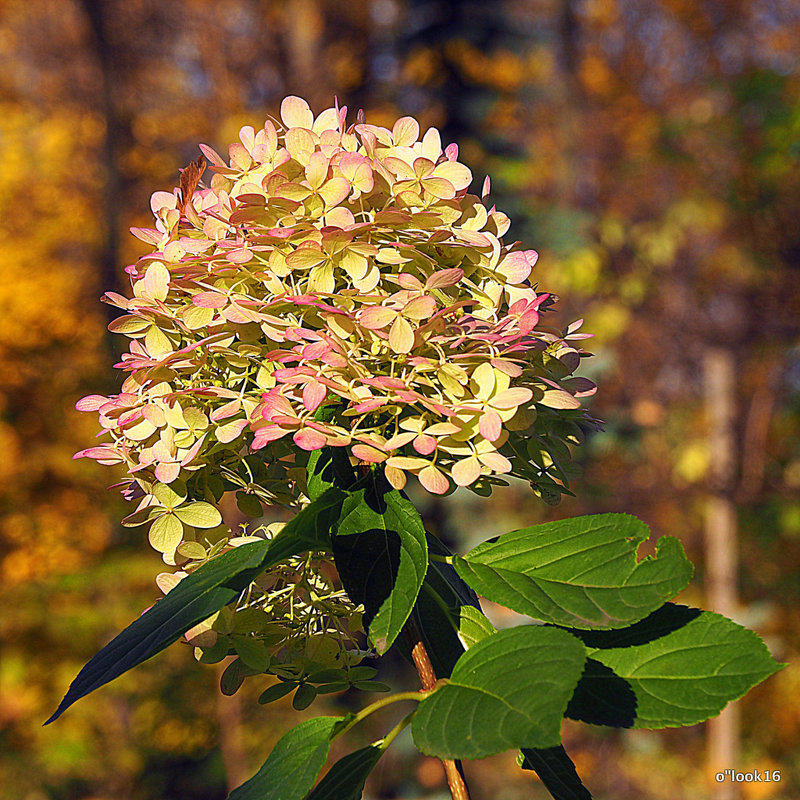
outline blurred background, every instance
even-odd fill
[[[122,0],[2,0],[0,11],[0,640],[0,782],[3,796],[25,800],[216,800],[252,773],[296,714],[286,702],[260,708],[256,683],[230,699],[218,694],[218,669],[196,663],[180,644],[73,707],[56,725],[41,728],[82,663],[159,596],[153,578],[164,567],[139,532],[119,527],[124,505],[106,486],[120,477],[90,461],[70,458],[95,435],[95,420],[72,410],[81,395],[119,390],[102,291],[125,291],[123,267],[144,252],[127,227],[148,224],[150,192],[172,187],[202,141],[224,151],[244,123],[259,127],[290,92],[307,98],[317,112],[338,101],[378,125],[409,113],[457,143],[479,186],[486,172],[492,176],[492,200],[513,219],[510,236],[541,252],[533,278],[560,297],[559,322],[585,317],[594,356],[584,369],[600,386],[591,408],[607,425],[578,454],[585,473],[572,487],[577,496],[549,509],[519,485],[497,492],[489,502],[463,491],[423,508],[429,525],[457,548],[535,522],[584,513],[624,511],[642,516],[656,535],[678,535],[697,566],[695,581],[680,599],[723,612],[756,629],[787,668],[756,689],[719,724],[658,732],[601,729],[565,722],[564,742],[597,799],[800,798],[800,407],[800,5],[789,0]],[[417,757],[409,737],[399,738],[368,785],[367,798],[448,798],[438,762]],[[512,753],[466,765],[474,800],[548,797],[534,775],[517,770]],[[781,783],[746,784],[739,795],[714,783],[717,768],[781,770]],[[380,676],[414,686],[411,670],[389,658]],[[354,700],[345,697],[302,713],[332,713]]]

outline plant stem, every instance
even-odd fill
[[[420,631],[412,615],[407,622],[403,630],[404,636],[411,650],[412,659],[418,673],[423,689],[428,692],[436,687],[437,678],[428,654],[422,639]],[[447,780],[452,800],[470,800],[469,792],[462,771],[460,761],[445,759],[441,759]]]
[[[410,724],[415,712],[411,712],[398,723],[378,744],[384,751],[392,742],[402,730]]]
[[[425,697],[427,693],[417,691],[409,692],[397,693],[377,701],[367,706],[351,718],[350,721],[335,734],[337,736],[344,734],[368,716],[380,709],[399,701],[408,700],[412,700],[416,702],[421,702]]]

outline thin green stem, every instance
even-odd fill
[[[375,744],[383,750],[387,749],[400,732],[406,728],[410,723],[416,711],[416,709],[403,718],[384,738]]]
[[[438,554],[433,553],[429,553],[429,560],[448,564],[453,566],[455,556],[446,556]]]
[[[432,692],[414,691],[409,691],[395,694],[377,701],[367,706],[359,712],[344,726],[334,735],[339,736],[344,734],[364,719],[373,713],[396,702],[407,700],[412,700],[420,703],[427,696]]]

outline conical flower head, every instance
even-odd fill
[[[567,487],[569,444],[579,443],[582,426],[593,424],[579,401],[595,389],[587,379],[572,377],[583,354],[578,324],[561,333],[539,321],[551,298],[533,287],[530,276],[538,255],[504,239],[511,223],[504,214],[469,190],[474,178],[453,144],[444,149],[436,128],[422,134],[416,120],[403,116],[391,128],[347,123],[345,108],[332,107],[315,116],[304,99],[288,96],[281,105],[280,120],[268,120],[260,130],[245,126],[225,159],[206,145],[173,191],[153,194],[154,227],[132,230],[151,250],[129,269],[133,297],[110,294],[106,298],[125,312],[110,327],[131,340],[119,367],[129,373],[118,396],[85,398],[78,407],[98,412],[109,441],[81,452],[104,463],[124,463],[144,494],[138,515],[163,520],[156,494],[157,485],[186,485],[188,503],[217,502],[225,489],[241,487],[264,501],[303,504],[306,453],[325,447],[346,448],[353,463],[379,464],[397,488],[413,473],[431,493],[444,494],[457,485],[486,493],[501,474],[526,478],[545,499],[557,499]],[[177,506],[160,525],[166,558],[174,558],[186,530]],[[200,179],[207,162],[211,175],[206,184]]]

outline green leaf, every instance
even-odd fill
[[[293,691],[299,685],[295,682],[289,681],[280,681],[268,687],[259,697],[258,704],[267,704],[275,701],[285,696]]]
[[[363,680],[370,680],[378,674],[378,670],[372,667],[364,666],[361,665],[350,668],[345,674],[346,676],[351,682]]]
[[[594,723],[639,728],[659,728],[697,724],[718,714],[727,703],[737,699],[783,666],[774,660],[757,634],[718,614],[668,603],[645,619],[626,629],[613,631],[572,631],[586,643],[588,658],[585,671],[566,712],[567,716]]]
[[[368,776],[382,756],[384,749],[374,744],[355,751],[337,761],[305,800],[361,800],[365,783]]]
[[[199,528],[213,528],[222,523],[222,518],[218,509],[212,505],[206,502],[198,501],[176,508],[174,513],[183,523]]]
[[[244,663],[257,672],[266,672],[270,663],[270,652],[262,640],[248,636],[242,635],[236,635],[232,637],[232,641],[234,648]]]
[[[679,541],[672,536],[658,539],[656,554],[637,561],[637,547],[650,536],[648,527],[637,518],[624,514],[604,514],[580,517],[534,526],[507,534],[479,545],[462,558],[455,558],[454,563],[460,576],[481,595],[516,611],[546,622],[572,628],[621,628],[640,620],[659,607],[688,584],[693,571]]]
[[[242,685],[246,677],[253,675],[255,671],[251,669],[241,658],[237,658],[229,663],[220,677],[220,690],[223,695],[228,696],[234,695]]]
[[[530,625],[503,630],[477,643],[460,657],[448,682],[421,702],[412,721],[412,731],[416,747],[425,754],[448,759],[481,758],[512,748],[545,748],[559,745],[561,721],[569,699],[580,677],[585,659],[585,649],[579,640],[567,632],[554,628]]]
[[[328,756],[331,738],[337,725],[342,721],[342,717],[318,717],[304,721],[286,733],[278,742],[263,765],[253,777],[230,793],[228,800],[302,800],[312,787]]]
[[[336,489],[332,489],[300,512],[271,540],[249,543],[228,551],[202,565],[189,575],[96,654],[80,671],[56,711],[45,724],[52,722],[77,700],[155,655],[177,639],[192,627],[235,599],[263,570],[292,556],[313,549],[328,549],[330,528],[339,515],[344,495]]]
[[[521,751],[522,761],[521,768],[535,771],[547,789],[555,800],[592,800],[592,796],[583,784],[577,773],[574,765],[563,747],[560,745],[555,747],[542,749],[534,749],[526,748]]]
[[[392,690],[390,685],[380,682],[367,680],[369,681],[356,681],[353,685],[357,690],[368,692],[388,692]]]
[[[306,469],[306,479],[309,499],[315,500],[329,488],[334,487],[345,490],[351,488],[356,481],[356,475],[349,461],[349,457],[343,448],[327,447],[310,452]],[[332,418],[330,407],[325,406],[325,411],[330,413],[323,415]],[[321,408],[314,417],[320,417]]]
[[[264,510],[262,505],[258,498],[253,494],[248,494],[240,490],[236,495],[237,506],[241,512],[253,518],[259,518],[263,516]]]
[[[412,504],[390,485],[380,473],[373,473],[363,487],[351,493],[344,502],[341,515],[333,541],[333,549],[337,568],[347,593],[355,603],[363,603],[365,608],[364,623],[370,642],[380,654],[385,653],[398,635],[412,610],[424,578],[428,563],[425,531],[419,514]]]
[[[295,710],[299,711],[304,709],[313,703],[317,696],[317,692],[314,687],[306,683],[299,685],[291,703]]]

